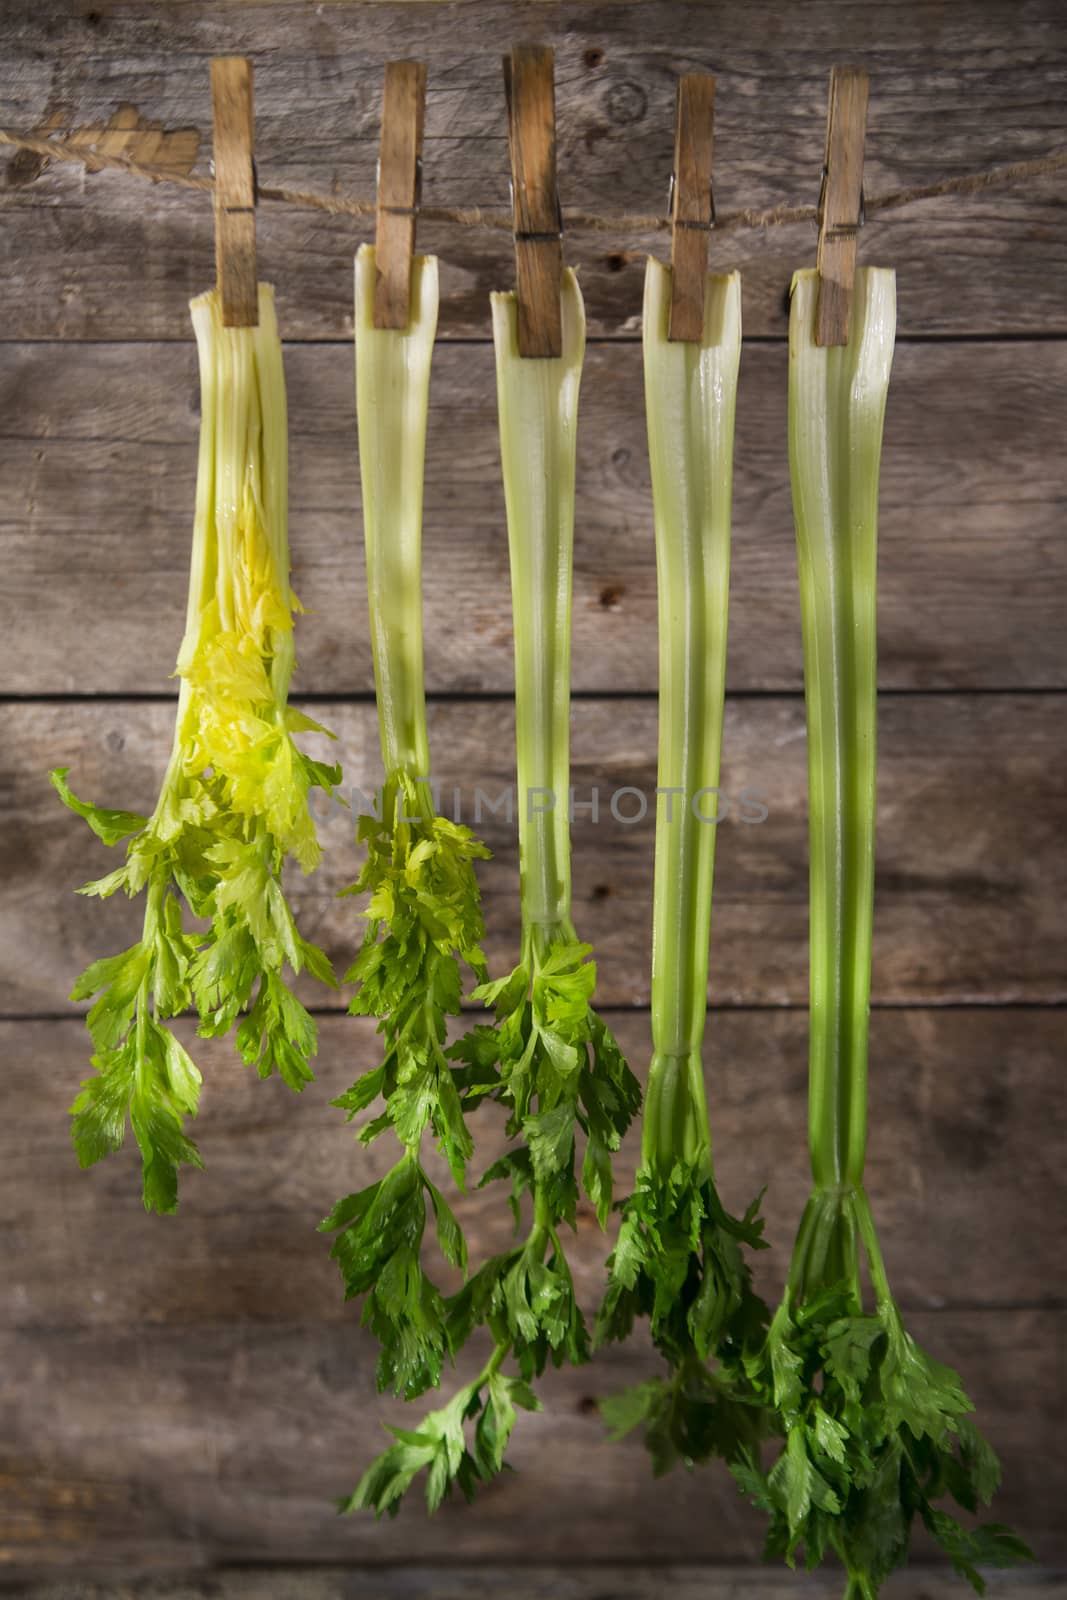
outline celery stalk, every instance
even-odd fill
[[[430,373],[438,311],[438,266],[436,257],[416,256],[411,263],[411,317],[406,331],[374,328],[375,259],[372,247],[360,248],[355,270],[356,394],[368,593],[379,727],[386,774],[402,771],[423,785],[429,781],[429,749],[424,695],[421,559],[423,484]]]
[[[805,650],[811,859],[810,996],[810,1132],[813,1175],[818,1186],[857,1185],[862,1181],[866,1130],[867,1031],[870,989],[875,807],[876,717],[876,538],[881,440],[893,347],[895,284],[892,272],[862,268],[861,291],[855,295],[856,327],[847,348],[819,348],[810,336],[819,283],[815,272],[796,274],[790,326],[789,444]]]
[[[421,522],[430,372],[438,307],[437,259],[417,256],[412,262],[410,322],[406,330],[376,329],[373,322],[375,250],[364,245],[355,263],[356,392],[368,591],[379,727],[385,777],[379,812],[358,819],[368,858],[351,893],[369,894],[364,939],[346,980],[358,984],[350,1012],[377,1016],[385,1047],[382,1062],[364,1071],[336,1102],[352,1119],[378,1099],[384,1109],[360,1130],[363,1144],[391,1129],[404,1152],[385,1179],[341,1200],[321,1226],[337,1233],[331,1253],[339,1264],[347,1297],[366,1295],[364,1317],[379,1341],[378,1383],[410,1398],[437,1384],[451,1347],[444,1300],[422,1265],[423,1238],[428,1214],[434,1216],[441,1252],[454,1267],[467,1263],[464,1235],[423,1165],[420,1152],[427,1127],[435,1135],[461,1190],[474,1145],[464,1114],[479,1098],[446,1055],[448,1017],[461,1011],[463,966],[484,978],[483,924],[473,862],[489,853],[465,826],[434,814],[423,673]]]
[[[570,718],[570,648],[578,400],[585,343],[584,309],[575,273],[565,271],[561,288],[562,351],[555,360],[520,357],[516,295],[491,296],[500,434],[511,571],[516,687],[516,727],[522,941],[519,965],[510,974],[475,991],[496,1013],[496,1029],[477,1029],[457,1048],[473,1067],[491,1062],[501,1075],[496,1097],[509,1111],[508,1132],[522,1141],[485,1176],[510,1180],[515,1199],[528,1190],[533,1200],[532,1224],[521,1246],[484,1267],[453,1305],[454,1324],[466,1334],[477,1318],[476,1307],[494,1295],[501,1301],[490,1323],[495,1339],[494,1362],[513,1357],[526,1384],[547,1365],[588,1359],[588,1337],[560,1236],[560,1224],[577,1225],[576,1133],[587,1136],[580,1180],[604,1227],[612,1203],[612,1157],[639,1103],[639,1089],[609,1029],[593,1007],[596,972],[589,946],[578,942],[571,914],[569,749]]]
[[[318,726],[287,706],[294,660],[287,517],[287,419],[281,347],[270,286],[260,285],[257,327],[225,328],[217,291],[198,296],[190,305],[198,352],[202,401],[195,516],[185,632],[177,661],[180,686],[171,755],[151,818],[89,806],[71,794],[63,767],[51,775],[59,795],[109,844],[131,835],[125,865],[83,891],[98,895],[147,893],[141,942],[119,956],[95,962],[76,984],[75,999],[103,991],[89,1014],[97,1076],[86,1081],[73,1107],[73,1140],[82,1165],[90,1165],[122,1144],[128,1117],[141,1152],[145,1207],[170,1212],[177,1206],[178,1164],[200,1165],[199,1151],[183,1131],[183,1118],[196,1110],[201,1074],[165,1022],[196,1000],[203,1036],[220,1036],[236,1025],[236,1048],[264,1077],[276,1070],[297,1091],[310,1081],[317,1026],[284,980],[285,964],[334,983],[327,957],[300,937],[282,891],[281,868],[288,855],[309,872],[321,854],[307,800],[312,786],[333,790],[341,771],[301,755],[291,732]],[[204,934],[184,931],[182,905],[210,925]]]
[[[716,824],[707,820],[707,791],[718,789],[722,737],[728,605],[734,416],[741,341],[740,275],[707,279],[704,340],[696,345],[667,339],[671,276],[669,270],[651,259],[646,270],[643,348],[659,598],[659,758],[652,958],[652,1058],[648,1098],[657,1102],[657,1114],[643,1117],[643,1159],[668,1170],[679,1156],[710,1171],[710,1148],[701,1051],[705,1020]],[[711,816],[717,813],[718,793],[711,797]]]
[[[956,1373],[928,1357],[908,1334],[890,1288],[863,1182],[867,1121],[867,1043],[870,985],[875,809],[876,655],[876,520],[881,444],[895,329],[895,281],[893,272],[869,267],[856,273],[851,336],[847,347],[819,349],[813,337],[819,280],[813,271],[795,275],[790,318],[789,447],[799,562],[807,705],[811,860],[811,974],[809,1140],[814,1187],[798,1231],[784,1297],[772,1321],[762,1354],[748,1368],[786,1443],[767,1475],[751,1457],[736,1468],[740,1483],[771,1516],[767,1553],[793,1559],[801,1546],[811,1568],[832,1548],[846,1568],[849,1600],[872,1600],[889,1574],[907,1560],[912,1522],[917,1514],[962,1575],[982,1591],[978,1568],[1030,1559],[1025,1545],[999,1524],[967,1529],[934,1502],[949,1492],[970,1512],[989,1501],[1000,1479],[997,1458],[968,1418],[972,1407]],[[863,1310],[861,1246],[873,1290],[873,1315]]]
[[[520,876],[524,935],[528,939],[575,939],[570,917],[569,758],[570,659],[577,409],[585,342],[584,309],[575,277],[567,273],[562,298],[562,356],[557,360],[523,359],[518,354],[517,309],[513,294],[492,295],[502,462],[508,527],[513,602]]]
[[[646,269],[643,337],[646,403],[659,586],[660,720],[652,965],[652,1056],[643,1117],[642,1159],[633,1196],[627,1201],[597,1330],[599,1340],[626,1338],[637,1315],[648,1316],[653,1340],[669,1364],[669,1375],[606,1401],[602,1409],[617,1436],[641,1425],[657,1471],[714,1454],[736,1457],[758,1437],[759,1413],[747,1405],[742,1360],[746,1343],[759,1340],[767,1313],[753,1290],[741,1247],[762,1245],[756,1202],[741,1220],[727,1214],[715,1190],[702,1052],[705,1018],[716,823],[708,820],[708,791],[718,788],[723,723],[734,419],[741,340],[740,276],[707,277],[704,333],[700,343],[672,343],[668,337],[671,272],[651,259]]]
[[[790,325],[789,447],[804,637],[808,746],[811,907],[810,922],[809,1142],[815,1190],[843,1196],[862,1185],[866,1136],[867,1048],[873,904],[876,724],[876,541],[880,454],[895,327],[895,277],[889,270],[861,269],[855,291],[852,335],[847,347],[821,348],[813,340],[818,274],[801,271],[794,280]],[[817,1274],[858,1281],[851,1210],[835,1201],[821,1209],[829,1231],[817,1229],[808,1245],[819,1261],[826,1250],[830,1261]]]

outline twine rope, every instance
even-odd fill
[[[967,195],[1008,187],[1067,168],[1067,151],[1054,151],[1038,157],[942,178],[931,183],[865,196],[864,208],[866,217],[948,195]],[[176,172],[54,138],[44,138],[0,129],[0,143],[51,160],[82,163],[89,171],[113,170],[157,184],[167,183],[198,192],[214,193],[214,177]],[[376,201],[257,183],[257,200],[363,220],[376,216]],[[563,218],[567,231],[617,235],[644,234],[671,230],[670,218],[656,213],[621,213],[597,214],[567,209]],[[764,230],[818,219],[817,205],[782,205],[762,210],[747,208],[717,217],[714,230],[718,235],[743,229]],[[512,212],[478,207],[422,206],[418,214],[421,221],[506,232],[513,230]]]

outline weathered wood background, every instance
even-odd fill
[[[8,152],[0,156],[0,426],[3,1112],[0,1123],[0,1586],[57,1600],[416,1600],[831,1596],[837,1583],[760,1571],[757,1522],[717,1474],[650,1482],[640,1446],[605,1443],[594,1398],[653,1365],[640,1348],[549,1381],[545,1414],[522,1421],[511,1476],[474,1505],[378,1526],[330,1510],[379,1443],[370,1351],[312,1224],[385,1153],[359,1154],[328,1102],[375,1047],[366,1027],[324,1014],[320,1084],[300,1099],[249,1078],[226,1047],[205,1049],[204,1175],[189,1177],[177,1220],[144,1217],[132,1153],[79,1174],[64,1114],[89,1052],[68,991],[75,972],[131,932],[136,911],[72,895],[106,856],[46,788],[46,767],[69,763],[85,793],[135,808],[150,804],[169,740],[173,660],[181,629],[195,466],[198,389],[186,305],[214,271],[208,199]],[[1006,1470],[1000,1510],[1037,1548],[1039,1571],[993,1584],[993,1593],[1067,1594],[1064,1368],[1064,822],[1067,223],[1062,183],[1048,178],[1016,191],[926,203],[868,226],[862,256],[898,268],[900,334],[887,422],[881,529],[881,750],[870,1179],[894,1284],[923,1342],[961,1367]],[[1067,24],[1061,0],[588,4],[346,4],[7,0],[0,17],[0,126],[23,130],[99,129],[129,105],[205,171],[211,53],[247,52],[256,64],[258,162],[262,181],[372,193],[383,61],[413,54],[428,64],[426,201],[504,205],[508,172],[499,55],[526,36],[555,45],[563,203],[591,210],[662,209],[671,159],[674,80],[685,69],[717,72],[716,202],[721,212],[816,197],[829,65],[858,59],[873,72],[867,178],[872,193],[1063,146]],[[725,790],[759,789],[769,817],[755,826],[734,812],[720,831],[708,1057],[723,1186],[739,1205],[770,1175],[768,1292],[779,1284],[805,1188],[806,838],[800,642],[785,444],[786,295],[791,269],[814,259],[810,228],[722,237],[712,260],[743,269],[746,338],[738,426]],[[513,277],[507,237],[426,226],[420,240],[443,254],[441,346],[434,370],[426,506],[427,661],[436,767],[445,784],[498,791],[512,777],[511,636],[486,294]],[[591,335],[582,405],[575,589],[575,785],[652,788],[655,758],[655,580],[638,343],[643,252],[666,241],[584,235],[566,241],[587,295]],[[261,275],[276,283],[290,389],[294,581],[313,614],[300,623],[298,689],[339,734],[351,782],[369,790],[377,774],[352,401],[350,265],[363,231],[343,220],[263,205],[259,219]],[[647,1056],[651,825],[576,828],[576,919],[600,955],[603,999],[638,1067]],[[342,961],[357,938],[350,905],[333,897],[356,867],[349,827],[329,814],[326,869],[298,892],[304,924]],[[517,944],[515,840],[500,817],[485,826],[497,858],[483,876],[496,967]],[[500,1207],[480,1193],[464,1207],[479,1253],[503,1241]],[[607,1245],[584,1216],[574,1255],[588,1304]],[[939,1600],[957,1589],[921,1562],[890,1593]]]

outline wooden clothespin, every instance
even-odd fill
[[[849,339],[858,232],[863,220],[863,163],[870,75],[863,68],[836,66],[831,70],[825,160],[820,198],[817,267],[820,279],[815,334],[817,346],[839,346],[847,344]]]
[[[409,325],[411,267],[421,186],[421,163],[426,85],[426,65],[413,61],[388,62],[385,67],[377,202],[375,263],[376,273],[373,320],[376,328],[405,330]]]
[[[221,296],[223,325],[230,327],[258,325],[258,294],[256,261],[253,93],[253,71],[251,61],[238,57],[215,57],[210,64],[214,125],[215,221],[217,285]]]
[[[712,163],[715,79],[707,74],[685,74],[679,79],[677,87],[675,140],[670,206],[672,230],[671,257],[672,277],[668,335],[671,341],[700,342],[703,336],[706,279],[710,231],[714,223]]]
[[[562,218],[557,184],[553,52],[548,48],[519,44],[503,62],[508,113],[517,282],[519,354],[524,357],[560,357],[562,349],[561,300],[562,256]]]

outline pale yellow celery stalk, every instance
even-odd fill
[[[375,252],[365,245],[357,253],[355,271],[356,396],[369,607],[381,746],[387,780],[400,771],[424,786],[430,778],[424,687],[421,558],[423,484],[430,372],[438,312],[438,266],[436,257],[415,256],[411,267],[411,314],[407,330],[379,329],[374,327]]]
[[[183,660],[191,659],[198,647],[203,617],[215,598],[219,581],[219,553],[215,514],[216,462],[220,397],[219,369],[214,336],[214,318],[210,292],[189,303],[196,340],[200,389],[200,420],[194,520],[184,636],[179,651],[176,675],[180,675],[179,692],[171,754],[151,821],[153,832],[164,838],[174,836],[182,827],[177,808],[182,767],[182,729],[187,714],[191,689],[187,677],[180,676]]]
[[[199,1154],[181,1129],[184,1115],[195,1113],[200,1074],[164,1022],[196,1000],[202,1035],[221,1036],[235,1024],[237,1049],[264,1076],[275,1070],[296,1090],[310,1080],[316,1024],[285,982],[285,966],[335,982],[327,957],[300,936],[280,884],[283,861],[291,853],[307,872],[321,855],[307,800],[311,785],[332,789],[341,772],[300,754],[290,730],[317,725],[287,707],[293,652],[287,521],[287,423],[282,358],[271,289],[261,284],[256,328],[224,328],[217,291],[201,296],[190,304],[200,366],[202,405],[195,518],[186,625],[176,669],[181,679],[172,752],[152,818],[87,806],[70,791],[63,768],[51,775],[59,794],[108,844],[130,835],[125,865],[85,890],[98,895],[147,890],[142,940],[130,950],[93,964],[74,989],[78,999],[103,991],[89,1015],[98,1075],[86,1082],[73,1108],[75,1145],[84,1166],[121,1145],[128,1115],[143,1157],[145,1206],[169,1212],[176,1204],[179,1163],[199,1164]],[[182,903],[210,925],[204,932],[186,933],[182,923]]]
[[[289,729],[306,721],[288,710],[287,699],[294,661],[287,522],[287,413],[282,358],[271,287],[260,285],[259,322],[254,328],[224,328],[217,291],[200,296],[190,304],[200,355],[204,405],[188,623],[177,667],[184,681],[176,733],[185,772],[194,776],[207,766],[227,779],[231,804],[251,820],[259,817],[284,850],[292,850],[306,871],[318,861],[319,851],[306,801],[307,784],[289,738]]]

